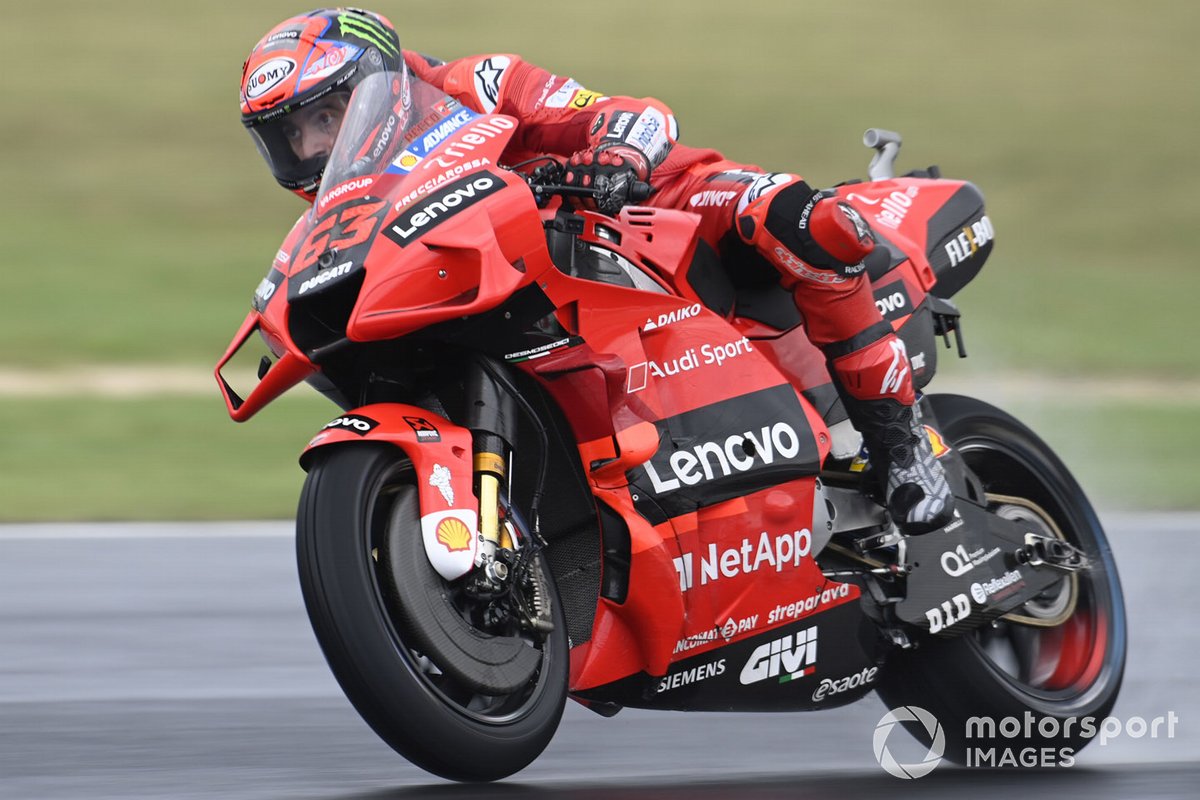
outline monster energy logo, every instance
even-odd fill
[[[365,16],[345,14],[340,14],[338,18],[339,30],[342,35],[352,35],[373,44],[386,54],[394,56],[399,55],[399,50],[389,37],[387,29],[375,20]]]

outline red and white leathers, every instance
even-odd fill
[[[841,219],[841,232],[828,213],[824,214],[825,238],[817,237],[815,204],[834,208],[835,201],[822,199],[796,174],[767,172],[756,166],[726,160],[718,151],[679,145],[676,120],[668,107],[656,99],[613,96],[586,89],[572,79],[550,73],[511,54],[477,55],[434,66],[418,53],[404,53],[411,72],[478,112],[507,114],[521,123],[503,158],[510,165],[545,154],[567,157],[616,145],[634,147],[646,156],[651,167],[650,182],[655,191],[645,205],[687,210],[700,216],[700,236],[728,260],[730,249],[747,250],[746,244],[780,272],[805,320],[808,338],[824,352],[852,419],[877,457],[886,452],[889,465],[887,496],[904,501],[902,508],[892,508],[913,533],[949,522],[951,499],[940,465],[931,456],[927,438],[913,410],[915,394],[904,346],[881,316],[861,267],[854,268],[873,246],[849,220]],[[826,269],[813,264],[813,238],[818,238]],[[913,480],[917,485],[897,491]]]

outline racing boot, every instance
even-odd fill
[[[830,370],[851,421],[862,435],[872,461],[881,477],[886,505],[903,535],[917,535],[943,528],[954,519],[954,502],[944,469],[934,454],[917,406],[906,353],[902,341],[890,332],[866,347],[831,361]]]

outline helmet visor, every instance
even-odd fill
[[[382,72],[371,75],[361,81],[352,97],[321,183],[320,195],[342,182],[369,173],[382,172],[403,146],[404,136],[414,119],[413,85],[424,85],[413,80],[406,70],[395,72]]]
[[[290,189],[314,190],[334,146],[349,104],[350,92],[343,90],[329,92],[295,110],[256,125],[248,129],[260,153],[279,182]]]

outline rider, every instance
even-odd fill
[[[942,467],[934,456],[915,404],[915,393],[904,345],[878,313],[862,263],[875,245],[868,226],[852,208],[809,186],[800,176],[728,161],[718,151],[677,145],[677,124],[671,110],[658,100],[605,95],[507,54],[471,56],[447,63],[402,49],[392,24],[384,16],[357,8],[322,9],[288,19],[273,28],[257,43],[244,65],[241,86],[241,117],[279,183],[312,203],[353,87],[369,73],[403,68],[477,112],[508,114],[521,122],[503,157],[509,165],[546,153],[566,158],[566,184],[600,189],[599,209],[612,213],[619,209],[631,180],[649,182],[655,190],[647,205],[684,209],[700,215],[700,235],[732,263],[734,251],[768,262],[778,271],[804,317],[808,337],[822,351],[848,413],[875,460],[886,465],[885,499],[904,533],[922,533],[942,527],[953,518],[953,499]]]

